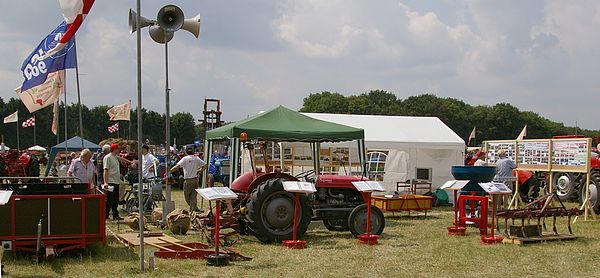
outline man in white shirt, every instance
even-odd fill
[[[155,177],[155,169],[157,162],[158,164],[158,159],[150,153],[149,152],[149,148],[148,146],[144,144],[141,149],[142,149],[142,176],[146,179]]]
[[[187,147],[186,150],[187,155],[177,162],[177,164],[169,170],[172,172],[180,168],[183,168],[184,176],[184,183],[183,187],[185,200],[190,207],[190,211],[199,211],[197,204],[197,192],[194,190],[199,187],[199,177],[198,173],[204,171],[207,165],[203,160],[198,157],[194,155],[194,151],[192,147]]]

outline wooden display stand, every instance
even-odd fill
[[[219,243],[220,237],[219,233],[220,227],[220,201],[237,199],[239,197],[230,189],[226,187],[210,187],[208,188],[200,188],[196,190],[202,197],[208,201],[216,201],[215,224],[215,236],[214,241],[215,249],[215,253],[211,255],[207,256],[207,265],[212,266],[225,266],[229,264],[229,256],[219,253]]]
[[[293,236],[292,240],[286,240],[282,241],[283,247],[291,249],[304,249],[305,247],[306,241],[297,239],[298,212],[299,206],[299,194],[303,193],[307,194],[316,192],[316,189],[313,183],[308,182],[290,181],[284,181],[283,186],[285,191],[295,193],[294,215],[293,230]]]
[[[355,187],[361,194],[363,198],[367,203],[366,233],[358,236],[358,242],[361,244],[374,245],[378,245],[378,235],[371,234],[371,207],[372,203],[371,196],[372,192],[385,192],[385,190],[378,182],[374,181],[357,181],[352,183]]]

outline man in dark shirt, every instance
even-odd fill
[[[100,186],[104,184],[103,175],[103,159],[109,152],[110,154],[110,145],[106,144],[102,146],[102,151],[96,158],[94,162],[94,163],[96,167],[96,178],[97,182],[96,184]]]

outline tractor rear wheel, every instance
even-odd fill
[[[592,172],[591,174],[589,187],[590,201],[591,208],[592,208],[594,212],[598,214],[600,211],[600,199],[598,195],[598,191],[600,184],[600,173],[596,172]],[[586,197],[585,186],[580,186],[579,193],[579,202],[582,203],[584,202]]]
[[[323,219],[323,223],[326,228],[330,231],[348,231],[349,229],[348,223],[347,219]]]
[[[367,210],[367,204],[361,204],[353,209],[349,217],[348,222],[349,228],[352,234],[356,237],[362,234],[366,234]],[[370,221],[371,229],[370,234],[376,235],[380,235],[382,233],[385,226],[385,219],[383,214],[380,209],[372,205],[371,208],[371,214]]]
[[[554,175],[554,183],[558,197],[563,201],[567,200],[567,201],[572,199],[577,195],[578,184],[576,175],[572,173],[566,173],[562,172]]]
[[[521,197],[522,200],[528,203],[532,201],[533,201],[539,197],[540,187],[539,182],[536,176],[537,175],[533,175],[523,184],[519,184],[519,189]]]
[[[292,239],[293,235],[294,210],[295,198],[294,194],[287,192],[283,189],[282,179],[270,179],[258,186],[252,193],[250,198],[247,203],[247,213],[246,218],[249,231],[258,239],[263,243],[278,242],[285,240]],[[311,221],[312,213],[308,198],[304,194],[300,194],[299,203],[297,231],[297,237],[300,238],[304,235]]]

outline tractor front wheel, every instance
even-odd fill
[[[366,234],[367,212],[367,204],[361,204],[353,209],[349,217],[348,223],[351,233],[356,237],[362,234]],[[372,205],[371,207],[370,226],[371,224],[370,234],[376,235],[380,235],[382,233],[385,226],[385,219],[383,214],[380,209]]]
[[[277,242],[292,239],[293,231],[295,195],[291,193],[287,192],[283,189],[282,179],[270,179],[258,186],[252,193],[250,198],[247,203],[247,213],[246,218],[249,231],[258,239],[264,243]],[[304,235],[310,223],[312,215],[311,209],[308,198],[304,194],[300,194],[298,212],[297,237],[300,238]]]

